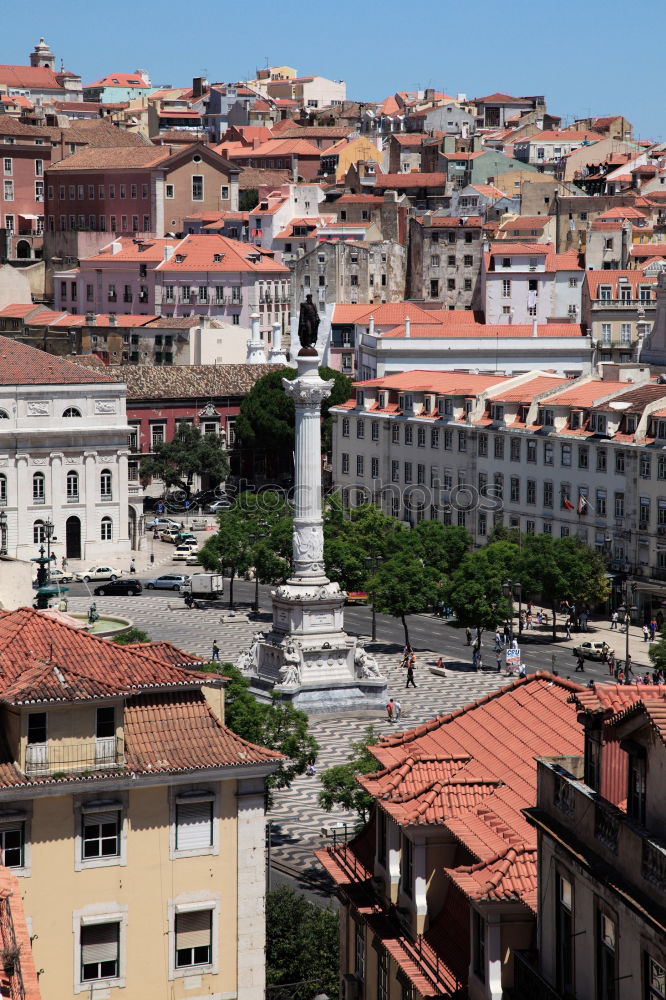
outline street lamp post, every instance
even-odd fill
[[[366,568],[374,574],[382,563],[382,557],[378,555],[374,549],[371,550],[371,555],[365,559]],[[372,610],[371,641],[376,642],[376,614],[374,600],[372,604]]]
[[[8,555],[7,544],[7,515],[5,511],[0,511],[0,555]]]
[[[48,561],[46,569],[47,569],[47,583],[50,578],[51,564],[51,560],[55,561],[56,557],[55,554],[51,555],[51,543],[58,540],[54,533],[55,531],[55,525],[48,517],[44,524],[44,530],[47,546],[47,555]]]
[[[519,603],[518,628],[518,634],[522,635],[522,622],[521,618],[522,612],[522,586],[519,582],[506,579],[502,586],[503,591],[506,597],[509,597],[511,604],[511,611],[510,628],[511,638],[513,641],[514,635],[513,621],[514,611],[514,590],[517,594]]]

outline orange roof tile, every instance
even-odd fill
[[[531,402],[535,396],[543,392],[561,385],[567,384],[570,380],[557,376],[539,375],[528,380],[520,386],[509,389],[493,396],[493,402],[511,402],[526,403]]]
[[[630,256],[638,258],[643,257],[654,257],[666,255],[666,242],[659,242],[661,243],[643,244],[634,244],[630,250]]]
[[[430,225],[434,228],[458,228],[469,227],[473,228],[483,226],[483,219],[479,216],[448,216],[430,215]],[[417,220],[422,226],[424,223],[424,216],[417,216]]]
[[[399,189],[408,188],[445,187],[447,181],[446,174],[438,172],[425,173],[416,171],[394,174],[384,174],[377,170],[375,182],[375,186],[382,189],[389,188]]]
[[[534,336],[532,325],[514,324],[496,324],[469,323],[458,326],[453,324],[425,325],[410,323],[410,339],[426,338],[451,339],[470,338],[526,339]],[[580,324],[551,323],[537,325],[537,338],[579,338],[584,336],[584,329]],[[398,339],[406,336],[404,323],[381,333],[382,339]]]
[[[388,375],[379,378],[355,382],[354,385],[359,387],[395,389],[399,391],[421,391],[460,396],[473,396],[495,385],[499,385],[508,380],[506,376],[479,374],[464,372],[441,372],[426,370],[415,370]]]
[[[217,234],[194,234],[186,237],[175,245],[174,252],[168,260],[163,260],[155,269],[165,273],[181,271],[204,270],[208,272],[247,272],[268,273],[287,277],[290,269],[274,260],[273,252]],[[215,261],[216,255],[222,259]]]
[[[113,380],[110,376],[86,369],[72,362],[41,351],[6,337],[0,337],[0,385],[8,386],[29,385],[56,385],[94,383],[108,383]],[[0,636],[3,630],[0,622]]]

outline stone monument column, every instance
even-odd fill
[[[294,572],[290,583],[328,583],[324,573],[323,552],[323,524],[321,498],[321,404],[329,396],[334,382],[320,379],[318,372],[318,357],[297,357],[298,376],[295,380],[282,379],[285,391],[295,402],[295,480],[293,541],[292,539]]]

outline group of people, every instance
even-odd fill
[[[396,722],[400,720],[402,710],[400,702],[396,699],[390,697],[386,705],[387,716],[390,723]]]
[[[644,642],[654,642],[656,637],[657,627],[657,622],[655,618],[652,618],[649,623],[645,623],[642,629]]]
[[[414,673],[416,665],[416,656],[410,644],[407,644],[403,650],[403,656],[401,664],[401,667],[406,670],[406,681],[405,688],[412,687],[416,688],[414,677]]]

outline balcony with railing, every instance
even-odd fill
[[[120,737],[110,737],[94,740],[73,742],[50,740],[44,743],[28,744],[25,749],[24,771],[29,778],[37,777],[52,776],[74,772],[81,773],[123,769],[125,765],[124,740]]]
[[[11,895],[0,897],[0,936],[3,962],[6,980],[6,984],[2,992],[2,996],[6,996],[13,1000],[25,1000],[25,988],[21,968],[20,948],[17,941],[11,909]]]
[[[600,298],[591,301],[591,307],[593,311],[597,311],[607,309],[623,308],[632,309],[656,309],[656,300],[653,298],[610,298],[606,299]]]
[[[636,820],[600,796],[584,783],[582,773],[583,757],[578,758],[542,759],[538,761],[538,799],[536,809],[529,811],[539,827],[556,830],[558,838],[571,844],[573,849],[597,856],[600,873],[604,867],[622,877],[628,886],[634,886],[640,896],[652,899],[659,905],[666,887],[666,840],[656,837]]]

